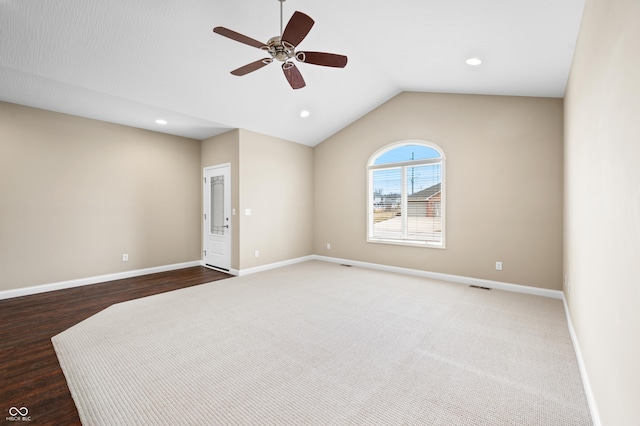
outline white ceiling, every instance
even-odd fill
[[[296,9],[314,18],[316,24],[299,47],[303,50],[323,51],[347,55],[350,61],[344,70],[297,63],[306,81],[306,88],[294,91],[288,86],[278,62],[239,78],[228,72],[265,56],[264,52],[213,33],[214,26],[223,26],[263,42],[280,33],[280,2],[271,0],[0,0],[0,100],[199,139],[204,139],[237,127],[313,146],[402,91],[416,91],[554,97],[563,97],[585,0],[287,0],[284,4],[285,24]],[[468,67],[464,60],[475,55],[484,61],[480,67]],[[154,124],[157,117],[168,120],[166,127]],[[301,109],[308,109],[312,115],[304,119],[299,116]]]

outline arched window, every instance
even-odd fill
[[[405,141],[389,145],[373,154],[367,165],[368,181],[368,212],[367,241],[372,242],[445,248],[445,188],[444,184],[445,166],[445,154],[436,144],[420,141]]]

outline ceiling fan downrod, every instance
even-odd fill
[[[283,33],[283,3],[287,0],[278,0],[280,3],[280,37],[282,37]]]

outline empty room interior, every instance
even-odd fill
[[[636,0],[486,1],[313,2],[309,0],[113,2],[0,0],[0,352],[0,389],[0,419],[37,424],[219,424],[640,425],[640,3]],[[38,364],[47,356],[64,389],[47,385]],[[56,320],[65,325],[40,333],[38,347],[28,336]],[[87,314],[64,318],[75,306]],[[140,286],[149,286],[149,294],[134,294]]]

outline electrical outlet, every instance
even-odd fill
[[[128,255],[129,254],[123,254],[122,256],[122,260],[123,262],[127,262],[129,260]]]
[[[255,254],[254,252],[256,258],[259,257],[259,250],[255,250]]]
[[[501,271],[503,269],[502,264],[502,262],[500,261],[496,261],[496,262],[495,266],[496,270]]]
[[[328,243],[327,242],[326,247],[329,251],[331,249],[331,245],[332,244]]]

